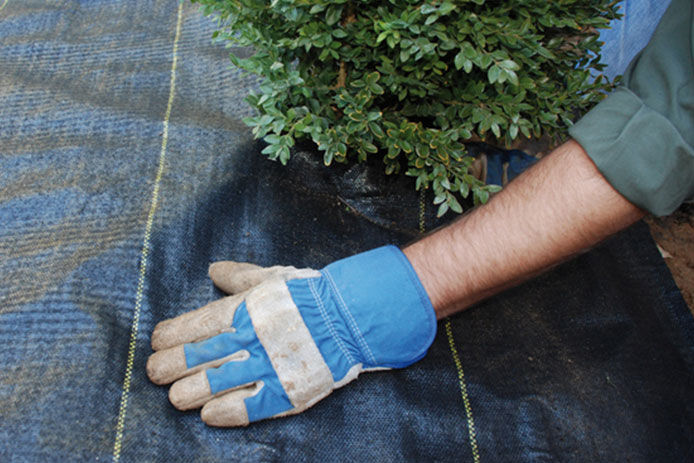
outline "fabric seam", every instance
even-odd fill
[[[375,357],[362,334],[352,314],[341,295],[333,278],[329,271],[326,267],[323,272],[338,302],[338,306],[341,307],[354,334],[356,335],[358,343],[365,349],[365,352],[374,365],[377,363]]]
[[[464,373],[461,360],[460,360],[453,336],[450,318],[445,321],[445,328],[451,353],[457,372],[459,387],[463,401],[464,408],[466,413],[468,431],[468,435],[474,462],[479,463],[480,459],[476,436],[476,430],[469,397],[467,390]]]
[[[338,347],[349,361],[354,364],[358,363],[351,354],[344,344],[340,337],[338,336],[333,324],[328,315],[322,300],[320,298],[315,287],[315,279],[307,279],[308,285],[314,299],[319,308],[319,312],[325,323],[328,328],[329,333],[336,343],[337,343]]]
[[[178,58],[178,44],[181,35],[183,3],[179,3],[177,14],[176,26],[173,44],[169,95],[163,123],[162,140],[159,160],[150,202],[150,207],[146,221],[138,274],[134,311],[131,326],[127,355],[125,376],[123,381],[121,397],[116,425],[116,432],[113,449],[113,462],[117,463],[120,458],[125,427],[125,421],[135,357],[138,331],[142,304],[150,245],[151,232],[158,201],[160,186],[165,164],[167,143],[168,143],[168,126],[175,93],[176,70]]]

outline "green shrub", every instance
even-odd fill
[[[269,143],[262,153],[285,164],[296,140],[307,138],[316,143],[327,166],[334,162],[363,161],[370,155],[382,156],[386,174],[402,172],[416,178],[415,188],[433,188],[440,213],[463,210],[455,196],[467,197],[472,193],[475,203],[484,202],[497,187],[485,185],[469,173],[472,159],[466,152],[465,142],[482,140],[509,147],[518,137],[558,136],[577,117],[599,101],[612,85],[602,78],[592,79],[591,70],[600,72],[598,30],[617,16],[616,0],[441,0],[437,1],[303,0],[192,0],[203,5],[204,14],[217,14],[221,28],[213,35],[237,45],[253,47],[254,54],[247,59],[231,54],[232,63],[263,78],[259,93],[247,97],[259,115],[245,119],[255,136]]]

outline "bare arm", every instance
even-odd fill
[[[403,250],[415,269],[430,297],[439,319],[464,309],[477,302],[502,290],[515,285],[587,249],[643,217],[644,213],[618,193],[603,177],[580,145],[572,140],[558,148],[510,184],[490,201],[454,223],[410,245]]]

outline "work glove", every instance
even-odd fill
[[[405,367],[422,358],[431,344],[436,332],[435,314],[427,294],[405,255],[395,246],[386,246],[338,261],[320,271],[280,266],[265,268],[246,263],[220,262],[210,265],[210,277],[219,288],[232,295],[213,302],[199,309],[160,323],[155,327],[151,341],[154,352],[147,361],[147,374],[154,383],[162,385],[174,382],[169,391],[170,402],[179,410],[202,408],[201,417],[210,426],[243,426],[262,419],[300,413],[342,386],[355,379],[363,371]]]

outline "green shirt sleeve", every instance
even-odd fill
[[[570,135],[581,144],[600,171],[612,186],[634,204],[657,215],[666,215],[673,211],[685,200],[694,198],[694,87],[693,26],[694,2],[690,0],[673,0],[657,28],[649,44],[631,63],[625,72],[623,84],[569,129]]]

